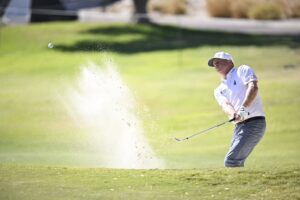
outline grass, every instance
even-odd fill
[[[240,1],[218,0],[206,0],[207,5],[207,9],[210,15],[217,17],[226,17],[241,18],[245,18],[261,20],[278,20],[288,18],[295,18],[299,17],[299,9],[300,5],[299,1],[295,0],[284,0],[286,1],[278,0],[271,0],[273,1],[265,0],[246,0]]]
[[[209,169],[203,170],[199,169],[181,170],[123,170],[101,169],[65,168],[21,166],[1,166],[2,175],[0,183],[2,187],[0,197],[2,199],[46,199],[148,199],[235,199],[299,199],[299,168],[290,168],[286,170],[275,168],[269,170],[265,170],[221,169]]]
[[[121,24],[107,25],[99,24],[61,23],[47,23],[25,26],[0,27],[0,171],[1,199],[97,199],[101,198],[118,199],[128,198],[133,199],[213,199],[299,199],[299,134],[300,126],[298,122],[300,115],[297,109],[300,104],[300,76],[299,37],[251,35],[185,30],[164,26],[137,26]],[[166,167],[174,170],[127,170],[99,169],[98,156],[85,142],[86,134],[67,114],[58,97],[65,92],[65,85],[74,83],[79,72],[80,65],[90,60],[100,63],[106,57],[112,58],[118,66],[122,76],[134,93],[138,102],[147,138],[157,155],[165,161]],[[247,161],[245,169],[223,169],[223,158],[227,151],[231,135],[232,125],[227,125],[210,133],[179,144],[174,142],[174,137],[183,137],[227,119],[214,100],[213,89],[219,84],[219,78],[215,71],[207,66],[207,59],[220,49],[233,53],[236,65],[247,64],[253,67],[259,78],[259,86],[268,122],[266,135]],[[49,41],[56,46],[52,49],[46,48]]]
[[[151,11],[162,13],[165,14],[178,15],[187,14],[187,9],[188,11],[187,5],[187,1],[183,0],[168,0],[163,2],[157,1],[150,1],[148,5],[148,9],[151,13]]]

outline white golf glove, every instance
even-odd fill
[[[247,109],[243,106],[241,106],[238,111],[237,114],[242,118],[240,120],[242,121],[246,119],[249,114],[246,110]]]

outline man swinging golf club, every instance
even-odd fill
[[[258,80],[253,70],[249,66],[245,65],[235,68],[232,56],[228,53],[224,52],[218,52],[208,61],[208,65],[215,68],[218,73],[220,74],[222,79],[220,84],[214,91],[215,98],[222,109],[231,119],[234,119],[235,126],[229,151],[228,152],[225,158],[225,167],[243,167],[246,159],[263,136],[265,131],[266,125],[265,116],[263,111],[260,97],[258,91]]]

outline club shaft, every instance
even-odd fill
[[[223,125],[229,122],[230,121],[226,121],[219,124],[215,125],[214,126],[200,132],[199,132],[187,137],[187,139],[189,139],[200,134],[206,133],[207,132],[218,127]]]
[[[181,139],[176,139],[179,141],[181,141],[189,139],[198,135],[201,134],[205,133],[209,131],[225,124],[229,122],[231,122],[235,120],[235,118],[228,120],[219,124],[213,126],[207,129],[200,132],[194,134],[185,138],[180,140]]]

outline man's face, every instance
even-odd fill
[[[227,60],[221,59],[214,59],[213,61],[213,65],[218,73],[219,73],[224,76],[226,75],[232,66],[232,62]]]

